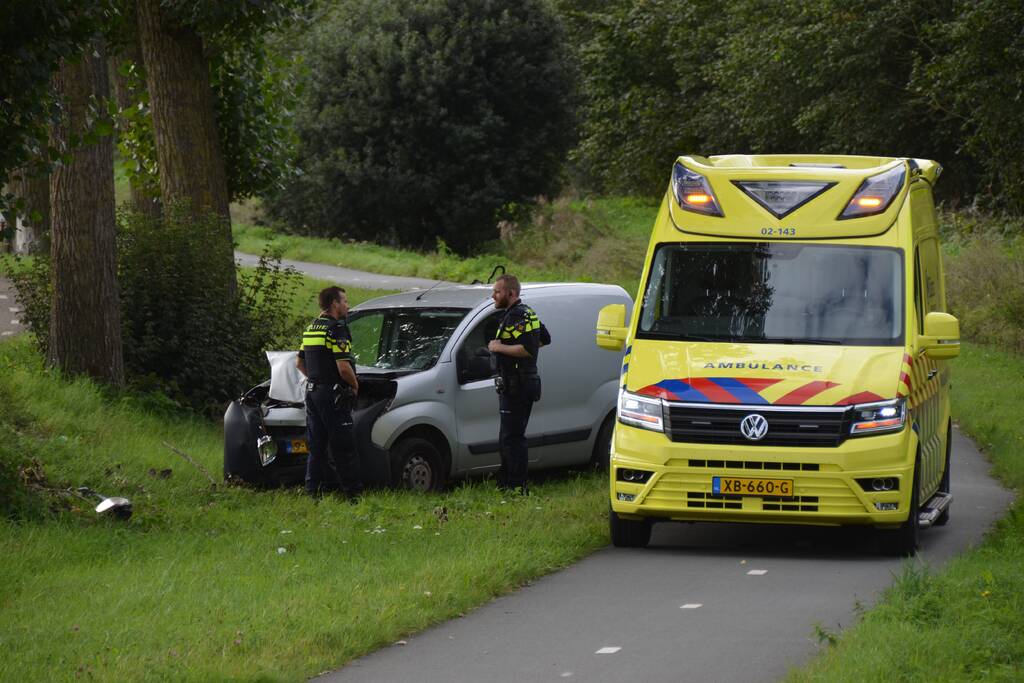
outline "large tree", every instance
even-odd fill
[[[304,173],[272,202],[274,213],[294,225],[336,236],[346,236],[434,248],[439,238],[457,251],[466,252],[482,242],[498,238],[497,224],[503,212],[558,189],[563,159],[574,141],[572,78],[561,25],[543,0],[428,0],[412,3],[395,0],[344,0],[327,11],[303,40],[309,63],[308,93],[296,118],[300,139],[299,164]]]
[[[166,202],[186,201],[197,214],[211,212],[222,220],[224,227],[221,237],[210,248],[223,253],[223,258],[233,261],[228,185],[223,153],[217,131],[213,98],[202,40],[195,28],[177,20],[158,0],[138,0],[138,34],[145,63],[160,181],[161,198]]]
[[[53,296],[50,327],[49,360],[64,371],[73,374],[85,374],[114,385],[123,385],[124,377],[119,300],[116,276],[113,149],[109,132],[95,126],[95,119],[104,115],[96,105],[109,95],[106,63],[98,47],[89,47],[78,60],[63,60],[54,79],[54,87],[63,104],[63,110],[52,130],[52,145],[64,155],[54,170],[50,180],[52,288]]]

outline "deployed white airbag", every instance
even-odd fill
[[[305,403],[305,378],[296,366],[297,351],[267,351],[266,354],[271,367],[271,383],[269,393],[269,398],[280,401],[298,403]]]

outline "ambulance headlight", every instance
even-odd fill
[[[854,409],[853,422],[851,426],[851,436],[857,436],[899,431],[904,428],[906,417],[905,399],[895,399],[895,400],[855,405]]]
[[[620,389],[618,407],[618,420],[625,424],[659,432],[663,432],[663,408],[661,399],[636,394]]]

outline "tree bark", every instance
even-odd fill
[[[10,187],[11,193],[25,201],[25,208],[21,215],[21,228],[15,238],[15,251],[22,253],[39,253],[49,250],[50,222],[50,175],[31,176],[22,171],[11,174]]]
[[[74,139],[85,133],[91,97],[101,100],[110,94],[105,59],[97,54],[100,50],[89,47],[78,62],[64,61],[54,79],[55,89],[64,100],[64,113],[52,129],[52,140],[57,149],[70,150],[70,162],[58,164],[50,178],[51,244],[53,299],[51,308],[49,358],[52,364],[69,374],[85,374],[116,386],[124,385],[119,295],[116,274],[115,218],[112,139],[104,137],[94,144],[74,145]]]
[[[140,43],[145,63],[160,177],[161,196],[165,204],[178,200],[187,200],[196,214],[211,210],[224,223],[221,244],[210,246],[223,252],[223,258],[230,263],[230,285],[232,296],[236,287],[229,207],[229,196],[225,164],[216,124],[213,93],[209,81],[209,73],[201,39],[193,29],[175,25],[160,7],[160,0],[137,0]]]
[[[129,82],[129,77],[122,74],[121,66],[127,62],[132,62],[139,68],[143,68],[143,59],[140,45],[137,38],[129,43],[121,53],[110,55],[109,71],[114,94],[119,108],[122,112],[138,106],[140,95]],[[159,218],[161,211],[160,197],[154,195],[152,190],[148,193],[136,176],[129,176],[130,202],[133,209],[153,218]],[[123,118],[118,121],[119,132],[124,130],[129,123]],[[156,185],[158,181],[155,177],[152,182]]]

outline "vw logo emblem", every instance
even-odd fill
[[[740,431],[748,440],[757,441],[763,438],[766,434],[768,430],[768,422],[762,415],[754,413],[744,417],[740,423]]]

